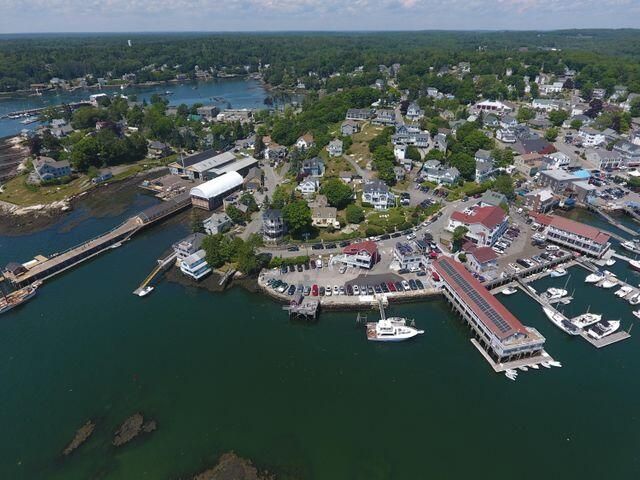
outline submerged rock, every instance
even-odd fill
[[[85,442],[87,441],[92,434],[95,428],[95,424],[90,420],[77,430],[75,435],[71,442],[67,446],[63,451],[63,456],[68,456],[77,449]]]
[[[157,427],[155,420],[150,420],[145,423],[142,413],[138,412],[125,420],[115,433],[112,444],[117,447],[121,446],[131,441],[142,433],[149,433],[154,431]]]
[[[275,476],[266,473],[261,475],[250,461],[237,456],[234,452],[228,452],[221,456],[216,466],[194,476],[192,480],[275,480]]]

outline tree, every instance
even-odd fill
[[[408,146],[405,153],[405,157],[414,161],[419,162],[421,161],[421,156],[419,151],[416,146],[411,145],[409,146]]]
[[[548,117],[553,126],[560,127],[563,123],[569,116],[569,112],[560,109],[552,111],[548,114]]]
[[[582,127],[583,123],[582,121],[578,119],[573,119],[575,120],[572,120],[570,125],[572,129],[578,130]]]
[[[457,168],[463,178],[467,180],[473,180],[475,177],[475,168],[476,166],[474,157],[468,154],[463,152],[452,154],[449,160],[450,165]]]
[[[259,159],[263,158],[263,152],[265,148],[265,146],[263,140],[262,135],[258,134],[256,134],[256,138],[254,148],[254,154],[255,158]]]
[[[357,205],[352,204],[347,206],[346,211],[346,221],[351,224],[360,224],[365,218],[365,214],[363,209]]]
[[[545,139],[549,141],[550,142],[552,142],[556,140],[559,132],[557,128],[555,127],[550,127],[545,133]]]
[[[229,205],[225,210],[226,214],[227,214],[234,224],[239,224],[243,223],[246,219],[244,213],[235,206],[233,205]]]
[[[533,109],[523,106],[518,110],[517,117],[517,121],[521,123],[525,123],[529,120],[535,118],[535,112]]]
[[[106,120],[108,116],[107,110],[100,109],[93,107],[81,107],[74,112],[71,123],[74,128],[81,129],[94,128],[97,121]]]
[[[464,241],[465,237],[468,232],[468,228],[463,226],[459,226],[454,229],[453,234],[453,251],[459,251]]]
[[[513,198],[515,192],[514,189],[514,185],[513,178],[508,175],[500,175],[496,177],[494,184],[494,189],[500,193],[508,197],[509,198]]]
[[[299,235],[310,230],[312,220],[311,215],[311,211],[306,201],[302,200],[298,200],[290,203],[283,208],[282,213],[289,230],[294,235]]]
[[[274,191],[271,202],[271,208],[278,209],[282,209],[285,205],[289,199],[288,195],[286,191],[282,186],[278,185]]]
[[[630,108],[630,113],[632,117],[636,117],[640,116],[640,97],[636,97],[631,101]]]
[[[378,178],[382,180],[389,185],[393,185],[395,182],[395,173],[393,169],[395,158],[392,148],[386,145],[377,147],[373,156],[373,166],[378,173]]]
[[[350,187],[337,178],[330,178],[323,183],[319,192],[327,197],[327,200],[330,205],[340,210],[346,207],[353,200],[353,192]]]

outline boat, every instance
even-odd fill
[[[605,263],[606,266],[611,266],[615,264],[616,262],[616,260],[614,258],[610,258],[606,260]]]
[[[143,297],[147,295],[153,291],[155,287],[151,286],[147,286],[140,290],[138,294],[139,297]]]
[[[603,279],[604,277],[604,273],[600,271],[596,271],[585,278],[585,283],[597,283]]]
[[[538,370],[539,368],[538,364],[533,364],[528,366],[533,369]]]
[[[557,267],[557,268],[551,270],[550,272],[550,276],[556,278],[565,276],[568,273],[567,270],[561,267]]]
[[[602,315],[587,312],[587,313],[581,315],[573,319],[572,322],[576,327],[583,329],[588,326],[598,322],[602,320]]]
[[[547,307],[543,307],[543,310],[546,316],[559,328],[564,331],[568,334],[573,335],[579,335],[579,328],[568,320],[560,313],[551,308]]]
[[[587,330],[587,334],[591,337],[595,339],[599,340],[615,332],[620,326],[620,321],[616,320],[612,320],[610,321],[602,321],[597,323],[591,327]]]
[[[115,249],[119,247],[122,246],[122,242],[117,242],[115,243],[108,248]]]
[[[640,309],[636,311],[634,311],[632,312],[634,316],[636,316],[639,320],[640,318]]]
[[[562,365],[560,362],[553,360],[552,360],[548,362],[550,366],[559,368],[563,366]]]
[[[624,285],[613,294],[617,296],[618,297],[623,298],[625,297],[632,292],[633,292],[634,288],[628,285]]]
[[[382,318],[377,322],[367,323],[367,339],[371,341],[392,342],[397,342],[407,340],[425,332],[423,330],[419,330],[413,327],[402,324],[396,319],[386,319]]]
[[[517,289],[513,287],[508,287],[499,292],[505,295],[511,295],[516,293],[517,291]]]
[[[526,366],[519,366],[518,369],[522,371],[526,372],[528,371],[528,367]]]
[[[600,287],[605,289],[609,289],[615,287],[618,283],[617,279],[616,279],[612,277],[605,277],[602,281],[597,284]]]
[[[640,261],[636,260],[629,260],[628,262],[631,268],[632,268],[635,270],[640,271]]]
[[[632,296],[628,299],[629,304],[633,305],[637,305],[640,304],[640,292]]]
[[[626,241],[621,243],[620,246],[625,249],[631,252],[636,254],[640,254],[640,241],[636,239],[632,241]]]
[[[547,362],[542,362],[541,365],[545,368],[550,369],[551,367],[551,365]]]
[[[513,381],[515,381],[517,377],[517,371],[516,371],[512,369],[508,369],[504,372],[506,377]]]
[[[567,290],[558,288],[557,288],[552,287],[547,289],[545,293],[547,297],[548,300],[554,300],[559,299],[564,297],[568,294]]]
[[[36,293],[37,289],[41,284],[41,282],[37,281],[25,287],[8,294],[3,294],[0,298],[0,314],[5,313],[31,299]]]

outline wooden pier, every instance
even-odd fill
[[[158,265],[154,269],[145,279],[133,293],[133,294],[138,295],[148,286],[159,273],[167,269],[174,264],[177,258],[177,254],[173,252],[166,257],[162,259],[157,259]]]
[[[301,293],[294,298],[289,305],[283,306],[283,310],[288,311],[290,318],[309,320],[309,319],[313,320],[317,319],[320,303],[318,300],[313,300],[305,298]]]
[[[55,254],[49,257],[37,256],[33,261],[26,264],[24,269],[16,273],[5,272],[5,276],[16,286],[25,286],[37,280],[46,280],[79,264],[111,249],[119,247],[122,243],[128,240],[137,232],[189,207],[192,203],[188,193],[176,197],[171,200],[149,208],[132,217],[108,232],[69,249],[61,253]]]

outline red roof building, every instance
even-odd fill
[[[599,258],[611,247],[609,242],[610,238],[609,234],[595,227],[569,219],[560,216],[532,213],[531,216],[536,222],[545,227],[544,231],[547,241],[553,242],[584,254],[591,255]]]
[[[370,269],[378,262],[380,258],[376,242],[370,241],[364,241],[349,245],[343,249],[343,254],[336,258],[339,261],[347,265]]]
[[[466,242],[462,248],[467,256],[467,261],[466,265],[468,269],[479,274],[494,270],[497,268],[497,259],[498,257],[495,251],[489,247],[478,247],[470,242]]]
[[[481,207],[477,206],[463,211],[456,211],[451,215],[447,229],[452,232],[458,227],[462,226],[468,229],[466,237],[474,243],[480,246],[492,246],[502,235],[506,230],[508,226],[508,218],[504,211],[501,207],[493,206],[487,206]]]

